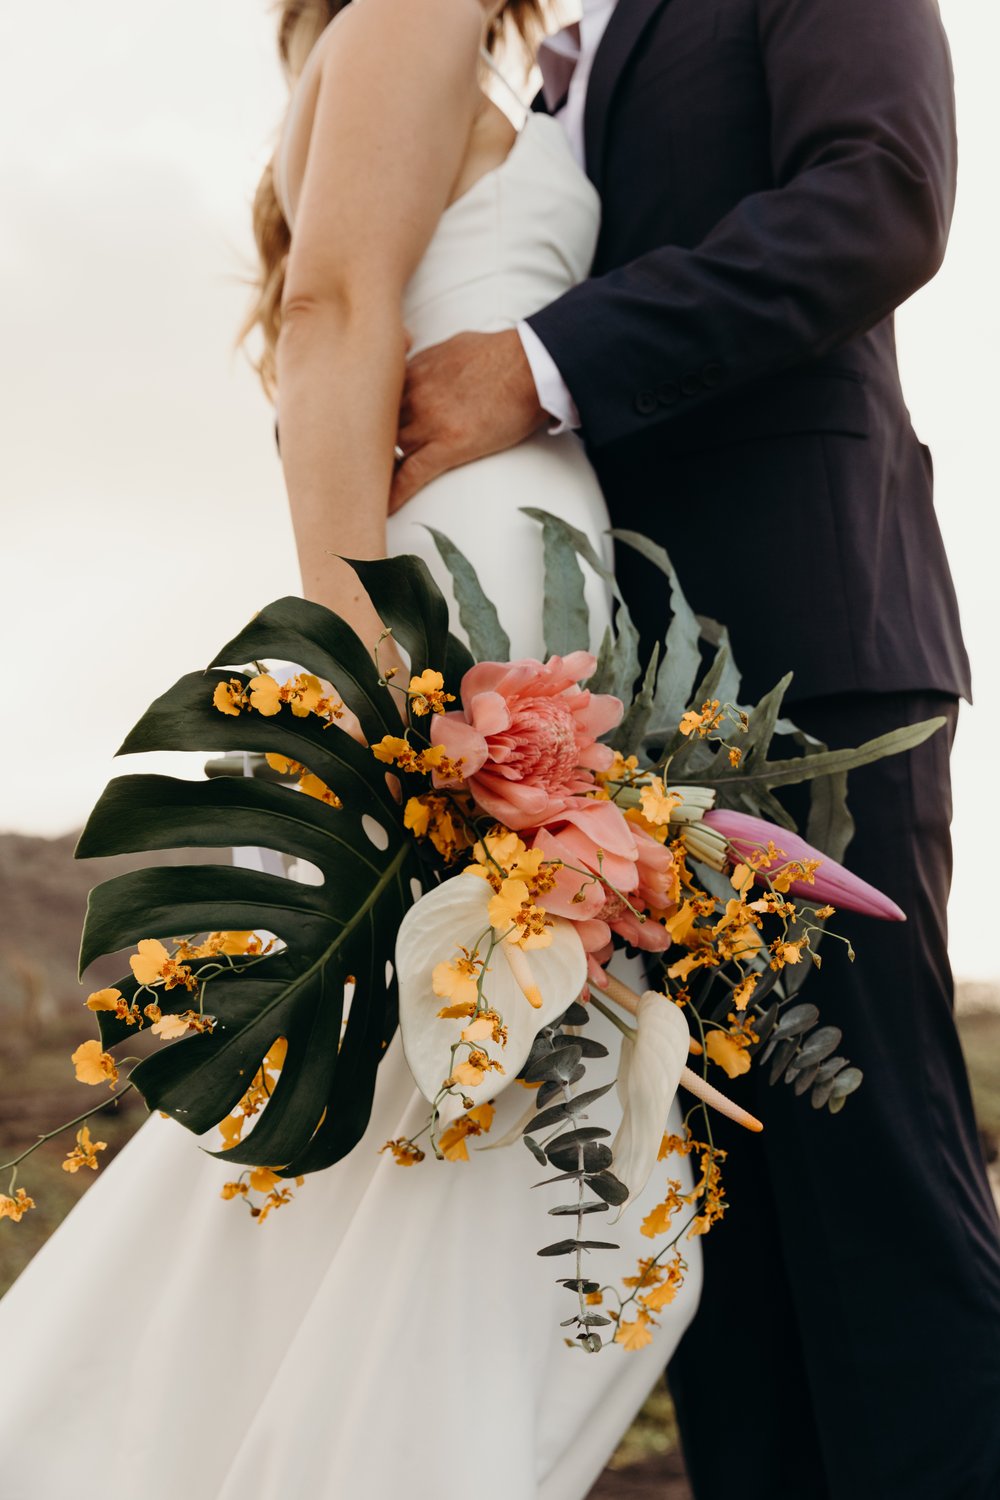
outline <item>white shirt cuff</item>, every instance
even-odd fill
[[[534,380],[540,405],[554,420],[554,425],[548,429],[551,436],[580,428],[581,422],[577,407],[553,358],[538,335],[527,322],[521,321],[516,328]]]

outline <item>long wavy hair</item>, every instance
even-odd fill
[[[281,304],[291,233],[277,197],[274,180],[275,158],[273,154],[259,181],[253,201],[252,222],[259,263],[251,305],[237,337],[243,347],[259,328],[262,342],[260,355],[250,357],[268,397],[273,400],[276,392],[276,347],[281,324]],[[291,95],[308,57],[326,27],[350,0],[278,0],[277,48],[282,68]],[[507,0],[489,27],[486,45],[492,51],[512,37],[530,48],[544,30],[543,9],[545,0]]]

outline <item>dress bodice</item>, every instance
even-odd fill
[[[464,331],[492,332],[510,328],[586,277],[595,251],[600,219],[598,193],[575,161],[560,124],[549,116],[530,112],[505,160],[481,177],[446,209],[404,293],[403,314],[414,352]],[[274,185],[287,220],[292,225],[284,179],[283,152],[277,154]]]
[[[550,302],[584,278],[590,269],[599,230],[600,208],[597,192],[574,160],[560,123],[548,116],[530,113],[505,161],[479,179],[447,208],[407,288],[404,299],[404,318],[415,351],[465,330],[491,332],[509,328]]]

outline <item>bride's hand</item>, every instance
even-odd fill
[[[389,510],[396,511],[432,480],[451,469],[516,445],[551,420],[539,403],[532,372],[516,329],[493,334],[465,333],[416,354],[408,364],[401,407],[398,443],[404,455],[394,474]]]

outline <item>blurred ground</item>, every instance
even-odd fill
[[[78,1043],[95,1034],[92,1016],[81,1005],[87,990],[116,979],[125,967],[123,960],[109,960],[92,971],[94,981],[83,990],[75,980],[76,953],[89,887],[113,873],[153,862],[155,857],[78,863],[72,861],[73,838],[48,840],[0,834],[0,1161],[8,1159],[41,1133],[96,1102],[91,1091],[75,1082],[69,1056]],[[662,1386],[653,1393],[589,1498],[596,1500],[689,1500],[669,1394]],[[19,1180],[39,1204],[19,1225],[0,1221],[0,1296],[90,1184],[94,1175],[85,1170],[71,1176],[60,1165],[73,1139],[60,1139],[44,1146],[26,1163]],[[1000,1186],[1000,987],[964,986],[959,995],[960,1026],[994,1183]],[[92,1136],[109,1144],[101,1158],[102,1170],[146,1116],[140,1098],[129,1094],[120,1106],[109,1106],[90,1122]],[[175,864],[216,859],[210,850],[164,855],[161,862]],[[8,1189],[5,1173],[0,1191]]]

